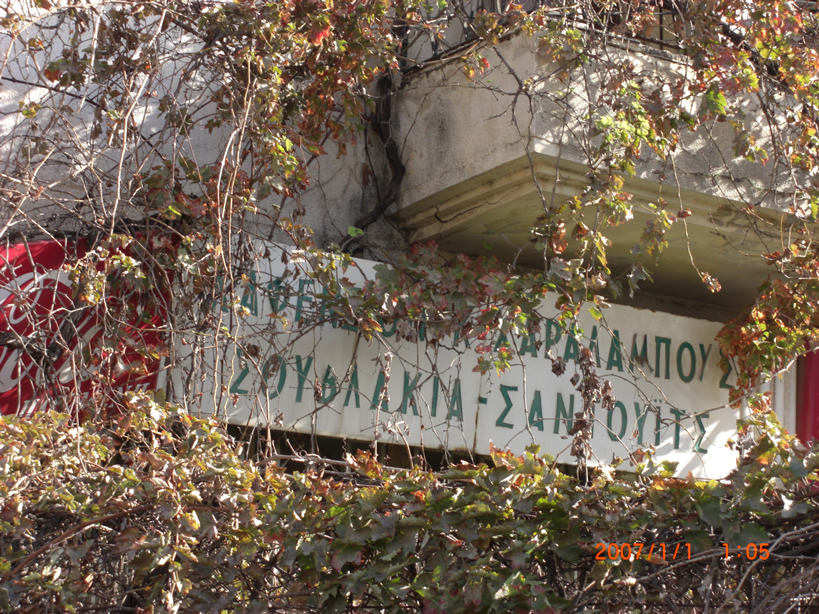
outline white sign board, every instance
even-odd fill
[[[505,339],[516,351],[511,368],[501,374],[476,372],[476,343],[449,339],[437,344],[399,340],[395,324],[388,325],[369,343],[354,328],[327,323],[317,282],[305,275],[297,257],[282,265],[281,250],[258,262],[258,268],[218,310],[224,330],[236,340],[223,351],[204,350],[192,362],[195,373],[217,373],[217,381],[203,380],[182,369],[174,372],[173,387],[195,386],[203,412],[225,415],[235,424],[270,425],[278,429],[368,441],[379,435],[381,441],[487,455],[491,442],[519,453],[533,443],[562,462],[574,462],[571,452],[573,417],[582,410],[582,398],[571,382],[582,345],[591,349],[600,376],[611,381],[616,401],[613,410],[595,408],[591,463],[610,463],[614,457],[628,458],[629,451],[654,445],[655,459],[678,462],[677,474],[718,479],[735,467],[736,454],[726,443],[736,432],[737,411],[728,407],[728,391],[734,375],[722,372],[716,335],[722,326],[718,323],[621,306],[607,308],[600,322],[587,315],[579,320],[583,335],[576,338],[562,333],[556,322],[549,321],[538,336]],[[374,278],[374,263],[360,260],[342,275],[355,284]],[[547,351],[566,360],[566,373],[559,377],[554,374]],[[556,310],[544,304],[542,312],[557,315]],[[177,348],[184,355],[190,344]]]

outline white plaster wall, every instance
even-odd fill
[[[147,18],[143,30],[152,40],[161,69],[154,77],[135,80],[126,136],[104,133],[96,137],[91,134],[99,91],[93,82],[79,87],[60,85],[42,77],[43,68],[62,56],[72,31],[57,16],[33,7],[30,2],[17,1],[14,7],[34,21],[14,40],[9,32],[0,32],[0,126],[0,184],[25,197],[0,210],[0,239],[17,230],[26,235],[74,231],[89,222],[107,227],[115,216],[139,220],[143,212],[137,174],[149,172],[165,159],[176,160],[183,155],[202,166],[232,161],[243,134],[225,125],[207,130],[203,125],[216,111],[210,97],[219,84],[208,68],[197,64],[199,47],[176,27],[159,33],[159,17]],[[329,153],[310,164],[310,188],[295,198],[270,197],[258,203],[258,215],[247,215],[242,232],[258,237],[282,239],[281,233],[275,233],[271,222],[284,215],[305,223],[314,230],[319,244],[341,243],[347,236],[347,228],[375,205],[386,190],[387,178],[381,141],[365,127],[348,146],[348,154],[341,157],[333,143],[324,144]],[[158,107],[165,97],[188,109],[198,127],[185,134],[176,134]],[[390,225],[381,223],[371,229],[361,248],[382,244],[394,246],[399,238]],[[48,134],[41,151],[26,155],[32,133],[42,129]],[[82,35],[81,46],[93,46],[99,21],[90,22]],[[43,107],[31,121],[19,113],[21,103],[37,102]],[[26,41],[36,36],[47,44],[29,52]],[[29,187],[20,184],[21,177],[32,176]]]
[[[797,429],[796,418],[797,396],[797,382],[796,367],[794,363],[790,369],[779,374],[766,386],[772,393],[772,406],[775,413],[782,424],[790,433],[795,434]]]
[[[395,97],[393,128],[407,172],[401,189],[399,209],[526,155],[527,150],[578,162],[586,161],[578,135],[583,132],[588,96],[594,96],[607,77],[591,65],[584,74],[583,87],[568,96],[566,106],[552,100],[564,87],[552,73],[556,70],[536,55],[536,40],[519,34],[482,53],[492,67],[472,80],[466,79],[461,62],[441,63],[406,76]],[[204,75],[198,83],[182,82],[196,49],[177,34],[175,39],[162,35],[156,42],[165,63],[159,78],[136,83],[142,94],[132,111],[133,128],[123,161],[118,148],[99,143],[81,165],[68,166],[56,153],[38,171],[39,183],[48,189],[38,201],[31,194],[21,209],[38,223],[48,223],[55,216],[77,215],[109,217],[114,207],[133,193],[132,173],[149,168],[158,160],[148,140],[168,136],[165,121],[156,110],[161,97],[187,91],[191,99],[182,101],[204,118],[213,110],[206,104],[211,84]],[[389,176],[378,139],[364,133],[342,159],[331,153],[315,161],[311,168],[311,188],[296,201],[272,198],[260,204],[259,228],[266,232],[270,216],[304,210],[304,219],[324,244],[343,240],[347,229],[384,194]],[[668,183],[672,194],[676,186],[743,203],[755,203],[764,196],[765,203],[780,208],[790,207],[790,179],[770,165],[766,168],[733,158],[733,133],[726,123],[715,122],[697,133],[686,133],[673,161],[652,161],[649,154],[637,169],[638,177]],[[94,106],[70,96],[58,101],[50,90],[3,81],[0,90],[0,164],[8,176],[19,176],[43,158],[26,159],[19,153],[27,124],[17,111],[19,102],[51,97],[56,103],[80,108],[69,117],[41,112],[42,121],[54,121],[54,137],[65,150],[75,153],[79,143],[87,142]],[[201,130],[176,141],[173,150],[160,152],[167,156],[188,155],[201,164],[218,162],[225,145],[236,136],[219,127],[212,132]],[[36,68],[59,56],[66,33],[56,29],[46,49],[4,64],[3,74],[25,81],[36,79]],[[646,74],[671,72],[685,78],[688,69],[670,56],[611,46],[611,60],[643,63]],[[765,146],[765,125],[749,99],[728,101],[748,109],[747,121]],[[458,17],[451,24],[437,52],[463,41],[466,31]],[[419,37],[410,51],[412,58],[422,60],[436,52],[428,40]],[[0,53],[12,58],[18,55],[22,40],[7,55],[10,37],[0,35]],[[383,238],[392,243],[396,236],[382,223]],[[93,86],[71,93],[94,98]],[[463,5],[467,16],[480,3],[468,2]],[[1,215],[0,223],[10,221],[8,208]]]
[[[214,112],[208,100],[214,86],[205,69],[192,74],[188,71],[196,61],[196,47],[175,28],[160,33],[160,16],[145,19],[142,31],[150,37],[161,69],[152,77],[137,76],[130,84],[129,102],[125,113],[127,130],[116,133],[105,131],[99,135],[91,134],[95,116],[100,116],[100,90],[94,82],[66,85],[44,78],[43,71],[50,63],[61,59],[72,35],[80,36],[79,48],[93,47],[100,21],[92,16],[84,31],[78,34],[59,15],[33,9],[29,3],[21,3],[32,20],[15,40],[6,32],[0,33],[0,54],[5,58],[0,85],[0,165],[4,183],[20,190],[19,178],[29,175],[31,179],[30,190],[11,216],[9,208],[3,211],[4,223],[25,232],[74,229],[82,219],[106,225],[115,215],[138,219],[143,214],[138,198],[130,199],[138,190],[137,174],[149,172],[164,160],[187,156],[202,164],[216,163],[231,135],[223,129],[197,130],[171,138],[172,129],[158,108],[164,97],[174,98],[178,106],[190,108],[194,121]],[[43,105],[34,119],[25,119],[19,111],[20,105],[31,102]],[[42,49],[27,51],[27,40],[39,37],[45,44]],[[32,147],[31,136],[45,134],[41,147]],[[137,51],[131,60],[141,60]]]
[[[409,76],[401,88],[396,107],[396,128],[407,175],[402,185],[400,206],[409,205],[468,178],[490,170],[525,154],[531,131],[532,114],[526,96],[515,96],[518,86],[514,77],[505,69],[496,55],[487,53],[491,68],[471,82],[464,74],[462,63],[446,63]],[[522,74],[531,74],[537,67],[526,38],[516,37],[501,46],[503,55]]]
[[[410,76],[400,95],[398,129],[403,141],[404,160],[413,168],[402,189],[400,207],[409,206],[453,185],[525,155],[528,150],[585,164],[588,150],[599,141],[586,139],[589,112],[609,76],[598,63],[573,74],[571,87],[557,79],[558,68],[536,55],[536,39],[520,34],[482,53],[493,67],[471,80],[464,75],[461,63],[444,64]],[[763,166],[734,156],[734,130],[727,122],[713,120],[696,132],[685,130],[674,156],[661,162],[648,147],[636,169],[637,177],[670,185],[672,195],[679,187],[721,199],[785,209],[792,205],[793,176],[773,163]],[[610,63],[635,62],[645,82],[657,77],[691,78],[691,70],[675,56],[637,46],[622,49],[612,45],[607,51]],[[758,145],[771,149],[768,127],[754,95],[727,101],[746,113],[745,124],[756,137]],[[698,114],[700,100],[692,98],[689,111]]]
[[[390,174],[382,151],[384,146],[379,137],[367,128],[357,135],[353,143],[346,144],[346,155],[339,155],[337,145],[328,146],[328,154],[315,159],[310,166],[310,187],[293,201],[284,201],[281,215],[292,216],[297,203],[304,214],[299,219],[314,231],[316,241],[323,247],[342,244],[349,238],[348,228],[357,224],[360,219],[375,207],[387,192]],[[356,242],[356,247],[371,257],[383,259],[403,245],[402,234],[389,223],[382,220],[366,229],[366,235]]]

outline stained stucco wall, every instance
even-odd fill
[[[585,138],[590,114],[606,115],[603,97],[612,76],[601,61],[574,72],[567,81],[559,81],[560,67],[545,61],[537,52],[537,38],[519,34],[482,53],[492,67],[467,79],[461,62],[450,62],[407,76],[399,96],[397,129],[409,170],[399,204],[405,208],[444,189],[525,155],[527,151],[585,164],[590,150],[598,141]],[[752,163],[734,155],[734,130],[728,122],[714,120],[696,132],[683,129],[681,142],[671,158],[658,162],[648,149],[636,170],[636,177],[669,186],[665,190],[675,194],[677,186],[715,198],[787,209],[792,203],[789,196],[794,178],[783,170]],[[633,62],[643,77],[642,86],[651,92],[652,74],[667,79],[691,79],[693,70],[680,57],[654,49],[612,44],[606,52],[610,63]],[[736,97],[727,102],[744,110],[746,125],[761,147],[771,147],[766,120],[753,96]],[[688,111],[697,115],[702,98],[691,99]]]

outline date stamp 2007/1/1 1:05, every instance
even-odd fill
[[[595,544],[597,560],[609,560],[621,559],[625,560],[636,559],[646,556],[647,561],[690,560],[692,555],[691,544],[684,542],[673,544],[658,543],[654,544],[647,544],[637,542],[620,544],[612,543],[608,544],[602,543]],[[728,543],[723,543],[726,559],[735,558],[744,558],[748,560],[765,560],[770,557],[769,543],[755,544],[751,543],[744,546],[738,546],[731,548]]]

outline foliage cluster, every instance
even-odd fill
[[[240,458],[237,445],[218,426],[136,395],[129,398],[129,414],[79,425],[66,415],[44,414],[31,421],[7,420],[0,425],[0,608],[20,612],[394,612],[618,612],[740,611],[766,613],[812,611],[818,562],[816,490],[819,449],[805,450],[761,408],[742,429],[767,429],[729,478],[705,483],[670,477],[666,468],[647,457],[636,474],[593,469],[584,480],[567,473],[533,450],[520,457],[495,450],[492,466],[460,464],[438,474],[420,469],[389,471],[364,452],[338,466],[313,458],[303,471],[287,473],[273,461],[254,463]],[[632,544],[633,553],[613,555],[610,545]]]

